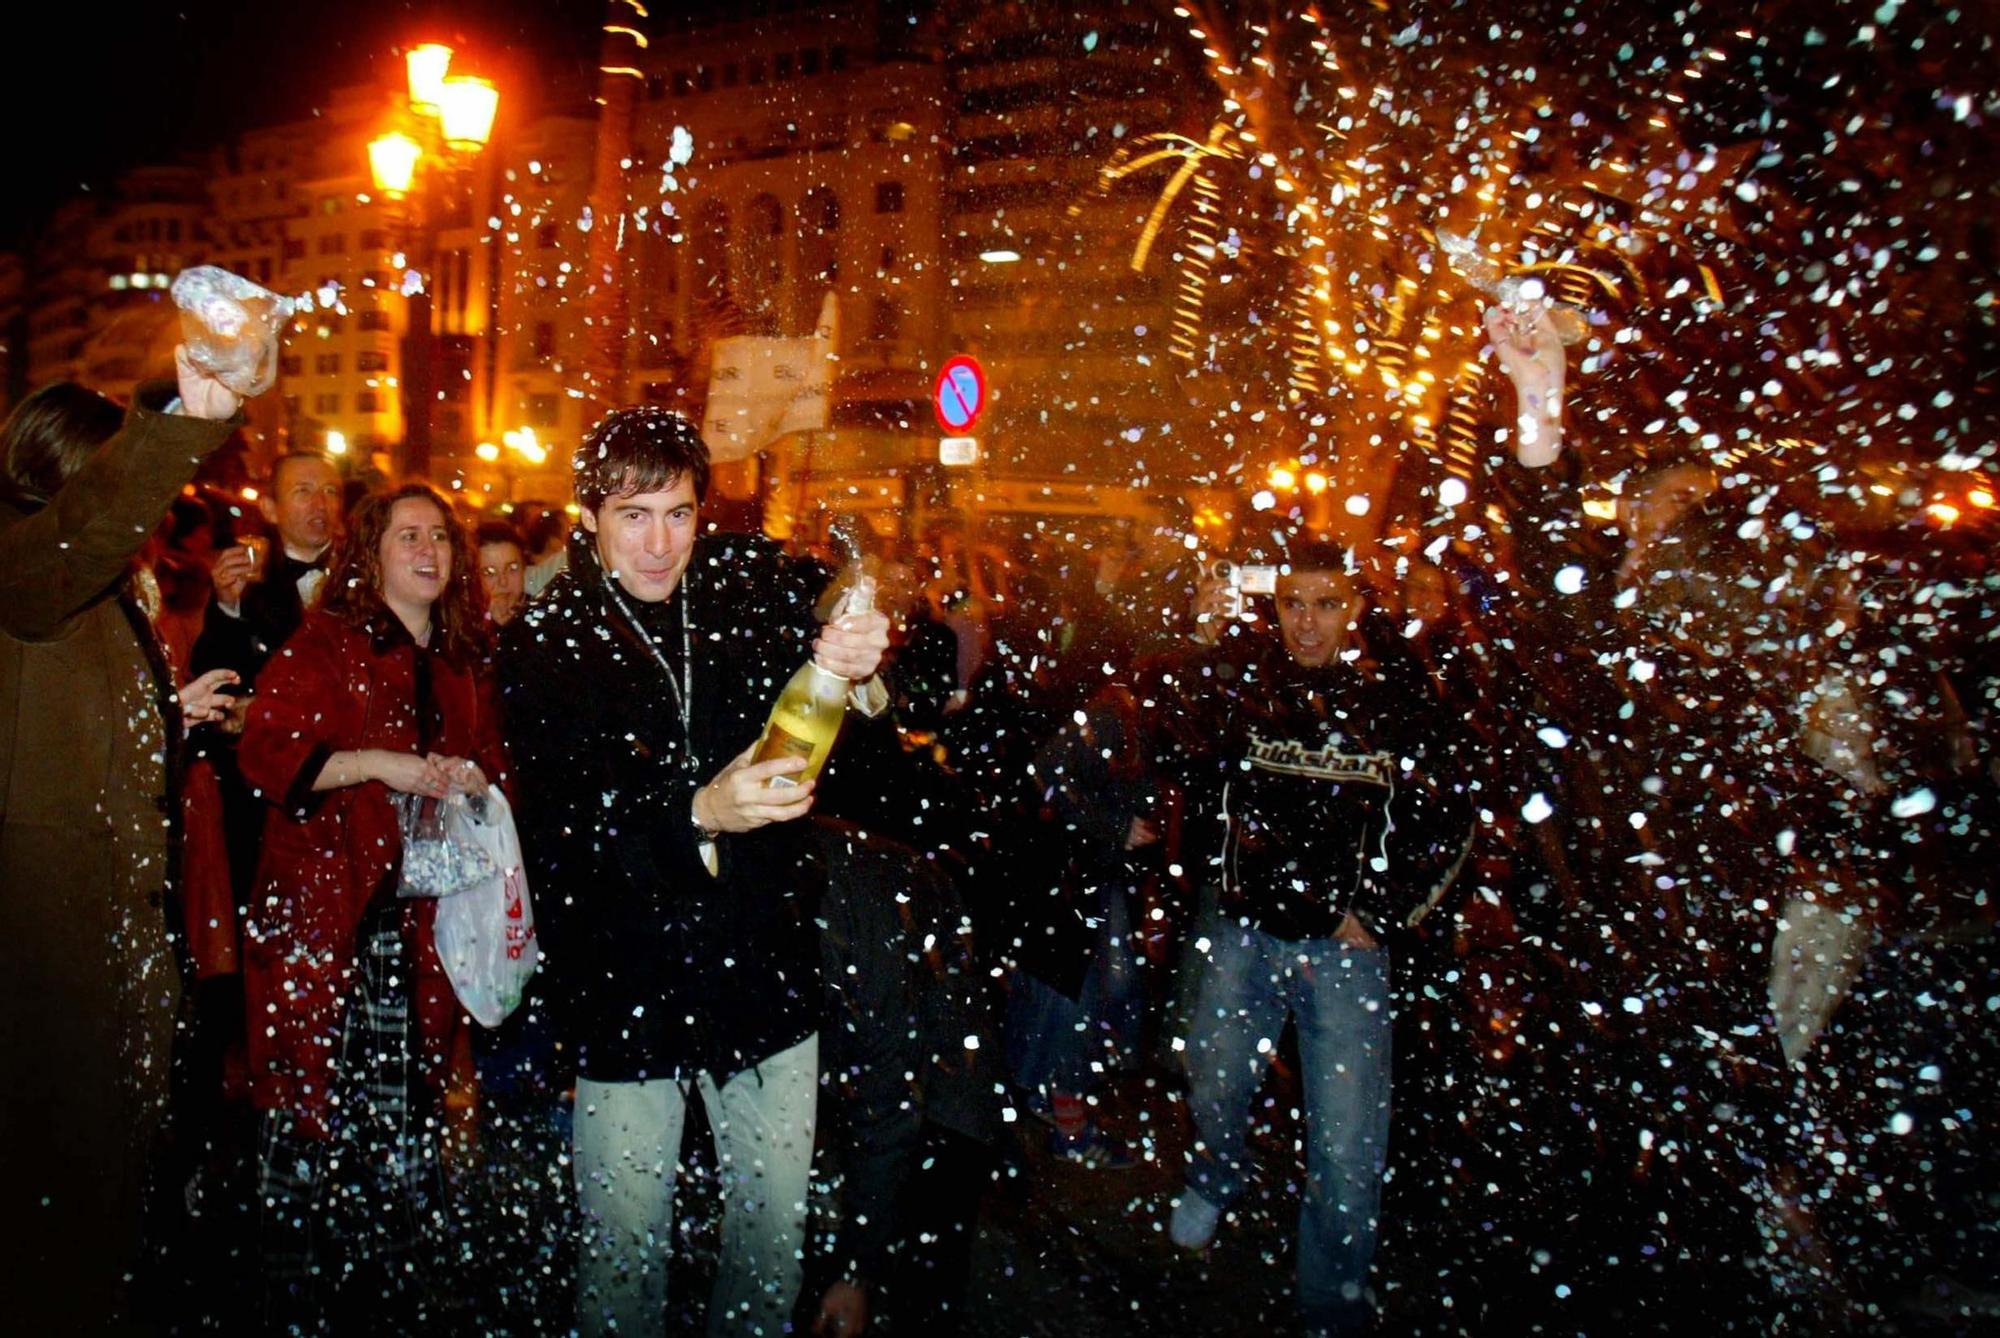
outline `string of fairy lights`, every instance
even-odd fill
[[[1480,248],[1503,276],[1541,279],[1552,303],[1605,315],[1591,347],[1616,336],[1637,309],[1664,300],[1620,247],[1633,230],[1685,239],[1687,219],[1641,203],[1620,220],[1596,202],[1619,194],[1636,165],[1607,150],[1565,183],[1537,185],[1520,171],[1551,110],[1550,95],[1534,91],[1532,68],[1521,91],[1460,112],[1429,160],[1412,164],[1412,133],[1427,111],[1402,105],[1387,70],[1376,79],[1312,7],[1282,21],[1299,26],[1289,43],[1268,24],[1231,21],[1217,6],[1186,0],[1174,7],[1220,95],[1221,113],[1204,136],[1159,133],[1140,137],[1105,162],[1100,190],[1171,164],[1134,241],[1130,267],[1144,272],[1175,225],[1177,280],[1169,350],[1184,366],[1199,367],[1214,354],[1210,311],[1222,238],[1239,238],[1243,252],[1259,245],[1250,212],[1270,208],[1282,226],[1259,258],[1285,266],[1283,397],[1294,407],[1340,406],[1347,430],[1332,450],[1389,457],[1405,442],[1434,458],[1445,473],[1470,481],[1494,448],[1480,291],[1435,255],[1433,227],[1487,235]],[[1696,81],[1738,54],[1712,46],[1691,53],[1679,76]],[[1724,467],[1773,448],[1777,442],[1739,440],[1711,446],[1710,457]],[[1720,304],[1724,295],[1714,269],[1696,261],[1694,295]],[[1663,88],[1664,114],[1649,117],[1650,129],[1672,136],[1671,111],[1686,95]],[[1390,48],[1416,44],[1415,27],[1391,39]],[[1269,187],[1266,196],[1242,189],[1244,177]],[[1397,59],[1375,43],[1374,64]]]

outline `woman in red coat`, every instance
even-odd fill
[[[362,500],[324,583],[319,604],[261,672],[238,754],[243,774],[270,808],[245,936],[244,967],[253,1096],[259,1109],[260,1241],[268,1315],[275,1327],[312,1327],[344,1312],[353,1320],[407,1324],[421,1317],[421,1247],[441,1211],[437,1111],[459,1013],[432,939],[435,901],[398,898],[401,840],[391,792],[427,796],[480,791],[503,771],[502,749],[474,558],[468,538],[436,491],[411,484]]]

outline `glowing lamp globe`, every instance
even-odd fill
[[[389,132],[370,142],[368,148],[371,172],[376,189],[392,197],[405,195],[409,192],[422,151],[417,141],[399,132]]]
[[[443,100],[443,89],[453,52],[450,46],[429,42],[411,49],[405,55],[410,100],[415,110],[425,115],[437,115]]]
[[[484,147],[490,138],[497,111],[498,92],[491,80],[469,76],[454,76],[444,80],[440,106],[440,119],[444,137],[453,149],[475,151]]]

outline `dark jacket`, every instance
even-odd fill
[[[1144,902],[1161,896],[1169,846],[1165,839],[1127,850],[1133,820],[1148,819],[1164,839],[1170,826],[1166,798],[1137,696],[1122,683],[1102,689],[1079,715],[1056,732],[1035,756],[1028,815],[1011,837],[1015,856],[1002,866],[1000,878],[988,883],[991,932],[1003,936],[997,946],[1009,962],[1069,998],[1077,998],[1092,962],[1101,954],[1110,898],[1128,899],[1128,924],[1139,926]]]
[[[764,538],[713,534],[698,540],[680,588],[665,604],[645,605],[611,588],[592,545],[573,540],[569,568],[505,631],[500,655],[507,734],[522,798],[518,811],[557,1033],[575,1050],[581,1076],[606,1083],[711,1073],[720,1083],[812,1034],[819,1007],[813,906],[818,891],[800,823],[780,824],[718,838],[719,875],[711,877],[702,863],[690,815],[693,793],[757,738],[777,692],[810,654],[823,569],[789,559]],[[667,674],[647,642],[652,635],[677,680],[682,671],[682,609],[692,617],[692,759]]]
[[[181,737],[173,685],[146,620],[125,589],[129,563],[203,459],[224,441],[236,424],[162,413],[172,388],[142,386],[121,428],[44,506],[26,498],[0,501],[0,880],[9,926],[0,940],[0,1144],[10,1149],[0,1172],[0,1213],[35,1224],[12,1266],[22,1285],[11,1290],[9,1318],[33,1331],[109,1325],[117,1273],[131,1266],[143,1156],[164,1107],[178,977],[163,915],[178,804],[172,767]]]
[[[889,1253],[902,1234],[895,1210],[913,1170],[925,1123],[937,1124],[977,1141],[992,1142],[1000,1132],[998,1052],[983,976],[974,962],[969,921],[955,886],[934,860],[845,824],[815,819],[815,837],[828,871],[820,940],[826,1015],[821,1028],[821,1066],[844,1173],[842,1247],[847,1275],[876,1281],[886,1277]]]
[[[400,867],[401,835],[388,788],[377,781],[315,793],[311,787],[333,752],[374,749],[468,757],[493,781],[507,777],[492,676],[486,663],[461,665],[416,645],[402,625],[385,615],[367,630],[353,629],[317,609],[263,668],[238,752],[244,777],[265,802],[267,817],[243,950],[253,1096],[259,1108],[293,1111],[310,1134],[324,1136],[337,1047],[364,915],[393,901],[393,884]],[[459,1011],[432,939],[436,902],[411,898],[399,907],[412,978],[413,1019],[425,1078],[440,1092]]]
[[[1397,654],[1307,669],[1278,647],[1236,677],[1188,675],[1186,681],[1200,684],[1189,747],[1200,776],[1190,790],[1210,796],[1206,812],[1222,824],[1218,877],[1223,912],[1286,940],[1330,937],[1350,910],[1376,935],[1415,925],[1434,909],[1469,855],[1473,833],[1468,742],[1460,723],[1435,701],[1419,668]]]
[[[252,681],[270,657],[301,626],[305,610],[297,583],[306,573],[326,569],[330,550],[314,562],[300,562],[275,545],[265,571],[244,589],[237,618],[226,614],[211,594],[206,610],[202,632],[193,647],[191,664],[196,674],[220,667],[236,670],[246,684]]]

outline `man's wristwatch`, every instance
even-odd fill
[[[708,828],[698,816],[698,790],[690,805],[690,821],[696,832],[697,848],[704,865],[712,877],[719,874],[719,854],[716,840],[720,832]]]

